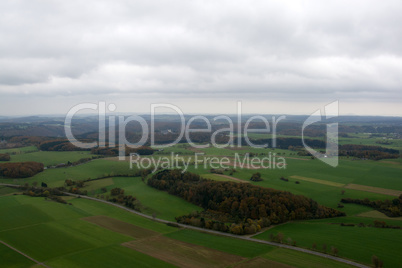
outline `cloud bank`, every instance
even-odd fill
[[[402,115],[397,107],[402,100],[402,22],[400,1],[338,1],[331,3],[324,1],[108,1],[25,1],[0,1],[0,114],[49,113],[61,113],[78,101],[110,100],[120,104],[126,112],[154,101],[167,101],[187,104],[190,111],[201,100],[210,104],[207,112],[221,112],[230,100],[242,100],[259,109],[264,99],[278,109],[278,104],[299,103],[290,106],[287,113],[304,113],[309,105],[337,100],[345,103],[346,113],[365,114],[372,112],[373,105],[379,109],[374,113]],[[127,104],[127,98],[142,105],[134,107]],[[274,113],[275,109],[266,112]]]

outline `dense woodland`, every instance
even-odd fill
[[[0,154],[0,161],[10,161],[11,158],[9,154]]]
[[[402,216],[402,195],[400,195],[399,198],[396,198],[392,200],[386,200],[382,201],[382,200],[371,201],[368,199],[356,199],[346,198],[341,200],[342,203],[353,203],[368,206],[373,208],[385,214],[390,217],[398,217]]]
[[[89,150],[87,149],[83,149],[73,145],[72,143],[67,140],[63,139],[55,139],[57,140],[52,140],[44,141],[39,144],[38,149],[44,151],[76,151]]]
[[[27,162],[5,163],[1,163],[0,166],[0,176],[2,176],[12,178],[22,178],[31,177],[38,173],[43,171],[45,166],[41,163],[35,162],[31,161],[33,162]]]
[[[203,179],[198,175],[187,172],[183,173],[179,170],[163,170],[148,179],[148,185],[158,189],[180,197],[194,204],[204,208],[204,212],[181,217],[177,219],[179,222],[196,225],[202,227],[240,234],[249,233],[254,233],[263,227],[269,226],[271,223],[276,224],[285,222],[291,220],[314,219],[331,217],[344,216],[344,213],[321,205],[309,198],[288,192],[265,188],[244,183],[226,182]]]

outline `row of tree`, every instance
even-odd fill
[[[390,158],[397,158],[401,155],[400,154],[399,150],[392,149],[379,146],[362,145],[348,144],[344,144],[346,145],[341,145],[339,148],[339,155],[342,156],[354,157],[374,160],[378,160]]]
[[[58,188],[45,188],[41,187],[41,188],[34,187],[28,188],[26,187],[24,192],[22,193],[25,195],[33,197],[43,197],[48,198],[53,201],[65,204],[68,203],[60,196],[64,195],[63,191],[66,190],[62,187]]]

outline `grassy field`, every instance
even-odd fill
[[[341,263],[334,263],[333,261],[313,255],[306,255],[300,252],[281,248],[277,248],[263,255],[263,257],[267,258],[274,261],[279,261],[284,264],[291,265],[292,267],[309,268],[334,267],[345,268],[351,266]]]
[[[252,258],[266,253],[274,249],[275,247],[263,244],[260,244],[247,241],[244,241],[232,238],[228,238],[220,236],[216,236],[209,234],[196,232],[191,230],[180,230],[180,231],[169,233],[164,236],[178,240],[189,243],[193,243],[199,245],[208,247],[225,252],[232,254],[238,255],[244,257]]]
[[[156,215],[156,217],[168,220],[175,221],[175,217],[188,214],[194,211],[202,211],[202,208],[187,202],[180,198],[158,190],[148,186],[138,177],[119,177],[117,178],[111,178],[113,184],[107,186],[107,190],[117,187],[124,189],[126,194],[132,195],[138,198],[143,206],[142,212],[151,215]],[[103,179],[92,182],[96,184],[103,185]],[[94,187],[93,183],[90,187]],[[111,179],[105,179],[109,181]]]
[[[160,259],[164,260],[179,267],[193,267],[197,268],[208,267],[226,267],[235,264],[244,260],[242,257],[230,254],[205,247],[172,239],[162,236],[155,236],[147,239],[125,243],[123,245],[127,247],[154,257]]]

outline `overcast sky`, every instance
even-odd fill
[[[117,104],[117,112],[148,112],[150,103],[172,103],[187,113],[235,113],[238,100],[243,102],[243,113],[310,114],[327,103],[338,100],[341,114],[374,115],[402,115],[402,1],[367,1],[243,1],[119,1],[76,1],[16,0],[12,1],[0,1],[0,115],[64,114],[77,103],[104,101]]]

